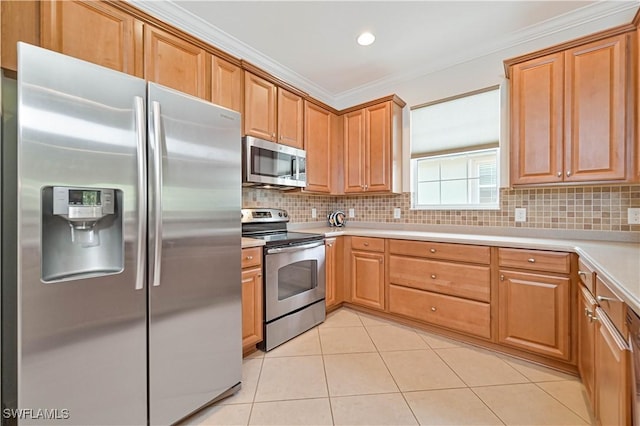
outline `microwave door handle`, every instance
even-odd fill
[[[298,179],[298,166],[297,157],[293,156],[291,160],[291,172],[292,178]]]

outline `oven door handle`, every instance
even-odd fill
[[[314,242],[307,244],[293,246],[277,248],[267,249],[266,254],[274,254],[290,252],[295,252],[307,249],[313,248],[324,245],[324,240],[320,241]]]

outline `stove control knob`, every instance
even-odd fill
[[[284,217],[288,217],[288,213],[286,211],[284,214]]]
[[[284,216],[283,215],[282,212],[279,212],[278,215],[280,217]]]

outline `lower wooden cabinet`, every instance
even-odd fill
[[[361,251],[351,251],[351,302],[375,309],[384,310],[385,306],[384,301],[384,253]]]
[[[594,396],[595,386],[595,354],[594,350],[595,330],[596,326],[595,321],[595,309],[597,305],[595,300],[586,287],[581,286],[579,294],[577,317],[578,325],[578,369],[587,394],[590,401],[593,406],[595,400]]]
[[[597,321],[595,333],[595,414],[601,426],[614,426],[631,424],[631,399],[628,379],[630,376],[629,372],[630,352],[626,343],[602,309],[597,308],[595,314]]]
[[[262,252],[260,247],[242,249],[242,266],[243,266],[241,278],[242,294],[242,345],[244,351],[250,349],[263,340],[263,288],[262,265]]]
[[[534,273],[500,270],[499,285],[498,316],[499,325],[498,330],[498,339],[500,343],[520,348],[532,352],[564,360],[569,360],[571,355],[570,334],[571,327],[570,308],[571,281],[569,277],[555,276]]]
[[[331,308],[342,302],[341,294],[341,290],[338,286],[339,279],[338,278],[338,265],[339,261],[338,256],[338,238],[327,238],[325,241],[325,271],[326,293],[325,298],[326,308]]]

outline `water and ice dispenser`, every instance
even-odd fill
[[[124,265],[124,252],[122,202],[122,191],[116,189],[51,186],[43,188],[41,193],[42,201],[41,235],[42,241],[42,282],[52,282],[86,278],[122,272]]]

